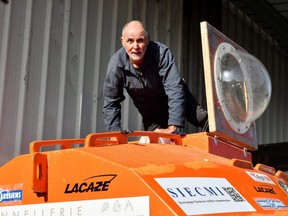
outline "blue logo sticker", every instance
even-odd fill
[[[22,200],[22,190],[0,190],[0,203],[4,202],[8,202]]]
[[[268,199],[256,199],[256,201],[261,207],[265,209],[266,208],[270,209],[270,208],[274,209],[287,208],[283,202],[279,200],[275,199],[271,199],[267,198]]]

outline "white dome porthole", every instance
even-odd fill
[[[266,109],[270,101],[272,89],[269,75],[266,68],[258,59],[248,53],[236,49],[230,44],[226,42],[219,44],[215,54],[214,71],[215,71],[214,76],[216,90],[220,105],[226,120],[230,126],[236,133],[243,134],[249,129],[251,123],[261,116],[261,115]]]

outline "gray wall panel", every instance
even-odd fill
[[[103,98],[102,90],[108,62],[112,54],[121,47],[120,38],[123,25],[131,19],[141,19],[149,30],[152,39],[159,40],[170,46],[177,60],[181,60],[181,28],[182,0],[177,1],[153,0],[144,1],[140,0],[39,0],[11,0],[7,5],[0,2],[0,115],[0,165],[19,154],[28,152],[30,142],[34,140],[85,137],[88,133],[105,131],[102,114]],[[142,129],[141,119],[132,102],[128,97],[122,104],[122,114],[123,128],[138,130]]]

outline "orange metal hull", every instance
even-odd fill
[[[276,171],[271,167],[259,164],[254,167],[251,162],[251,153],[239,149],[222,140],[218,140],[209,133],[189,134],[181,138],[179,136],[145,132],[136,132],[129,135],[118,133],[91,134],[84,139],[53,141],[40,141],[31,144],[30,154],[18,156],[0,168],[0,216],[21,215],[142,215],[282,215],[288,215],[288,196],[285,190],[288,178],[284,172]],[[139,144],[135,141],[127,141],[127,136],[149,136],[154,143],[146,144]],[[46,145],[51,146],[59,144],[65,149],[41,152],[40,147]],[[173,139],[175,144],[159,144],[155,141],[159,136]],[[102,138],[102,137],[118,137],[117,143]],[[84,144],[84,147],[72,148],[72,144]]]

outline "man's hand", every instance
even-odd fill
[[[173,125],[169,125],[171,126],[167,126],[169,127],[165,129],[155,129],[154,132],[170,133],[174,133],[172,132],[176,131],[177,127]]]
[[[110,137],[110,139],[108,140],[114,141],[118,141],[116,137]]]
[[[155,129],[154,132],[158,132],[167,133],[171,134],[172,133],[175,131],[176,131],[177,127],[173,125],[169,125],[171,126],[167,126],[169,127],[165,129]],[[160,137],[158,141],[158,143],[165,144],[171,144],[171,139],[167,138],[164,138]]]

